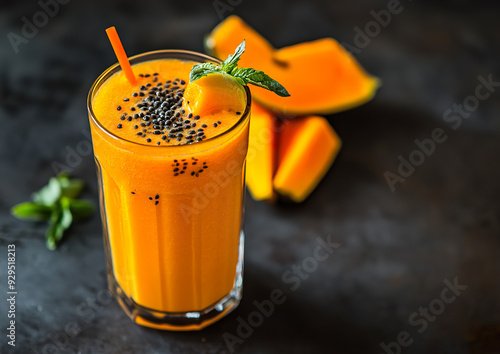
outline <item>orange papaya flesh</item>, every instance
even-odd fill
[[[275,118],[273,114],[252,102],[249,135],[249,144],[246,165],[246,185],[253,199],[258,200],[271,200],[274,198],[273,185],[273,177],[275,169],[276,157],[276,139]]]
[[[290,93],[291,97],[280,97],[272,92],[259,87],[251,86],[252,98],[257,102],[266,107],[278,112],[282,115],[297,115],[328,114],[357,106],[370,100],[379,86],[379,80],[367,74],[348,51],[332,38],[326,38],[294,45],[280,49],[274,49],[271,44],[240,18],[234,15],[227,18],[214,29],[206,39],[205,44],[209,52],[219,58],[225,58],[234,52],[234,48],[245,39],[246,43],[246,50],[238,63],[239,67],[248,67],[263,71],[271,77],[281,83]]]
[[[332,165],[341,147],[341,140],[325,118],[318,116],[309,116],[288,120],[283,127],[279,136],[277,170],[273,180],[273,186],[276,192],[287,197],[296,202],[303,202],[315,188]]]
[[[224,110],[232,112],[244,112],[246,104],[246,95],[244,89],[232,76],[221,73],[213,73],[200,78],[188,84],[184,93],[183,107],[186,111],[204,116],[217,113]]]

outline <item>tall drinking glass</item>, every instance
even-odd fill
[[[235,124],[219,134],[201,141],[182,145],[156,145],[121,137],[103,124],[104,113],[96,110],[96,101],[110,99],[99,94],[99,90],[121,72],[119,65],[115,64],[102,73],[90,89],[87,102],[98,179],[109,288],[128,316],[139,324],[160,329],[175,330],[193,330],[200,329],[218,320],[237,306],[241,297],[244,242],[243,223],[245,188],[244,175],[247,149],[251,99],[249,89],[245,87],[246,105]],[[201,54],[185,51],[163,50],[136,55],[130,59],[132,66],[150,61],[169,67],[170,60],[220,63],[217,59]],[[224,124],[224,115],[220,119]]]

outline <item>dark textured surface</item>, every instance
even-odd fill
[[[500,93],[495,92],[457,129],[442,119],[445,111],[474,93],[480,75],[500,81],[500,32],[498,3],[485,1],[402,1],[404,8],[357,56],[366,69],[384,81],[374,101],[362,107],[328,117],[345,143],[339,158],[313,196],[303,204],[272,206],[247,199],[244,297],[240,307],[225,319],[198,333],[176,333],[151,330],[134,325],[114,302],[108,304],[102,296],[106,286],[104,257],[99,216],[72,228],[66,241],[56,252],[46,250],[43,239],[44,225],[19,222],[7,214],[11,205],[25,200],[53,174],[52,162],[65,163],[68,150],[87,144],[86,94],[93,80],[115,60],[103,29],[116,25],[129,55],[155,49],[176,48],[202,51],[202,37],[220,20],[210,0],[197,5],[190,1],[130,1],[114,2],[74,0],[66,4],[16,55],[5,35],[10,32],[20,33],[22,16],[31,16],[41,9],[35,2],[26,6],[14,1],[1,5],[0,78],[0,211],[0,297],[5,297],[7,244],[17,244],[17,347],[7,346],[5,329],[1,330],[0,353],[210,353],[229,352],[222,336],[225,331],[235,335],[239,316],[246,319],[255,308],[252,301],[268,299],[272,289],[282,289],[288,299],[235,350],[242,353],[383,353],[380,343],[394,342],[401,331],[409,331],[414,341],[402,353],[500,353],[500,139]],[[243,1],[233,9],[278,47],[329,35],[353,45],[354,26],[364,27],[371,19],[370,11],[386,8],[387,1]],[[396,172],[399,154],[407,157],[416,147],[414,140],[428,138],[434,128],[442,128],[448,137],[392,194],[384,178],[384,171]],[[313,254],[318,238],[329,237],[341,246],[292,292],[281,275]],[[456,278],[468,287],[419,333],[420,326],[409,324],[410,315],[439,298],[445,281]],[[97,189],[92,156],[85,153],[72,172],[89,184],[84,196],[97,203]],[[68,348],[58,349],[51,338],[65,342],[61,334],[72,321],[82,330],[69,341]],[[0,328],[7,328],[7,303],[0,304]],[[86,303],[100,297],[94,310]]]

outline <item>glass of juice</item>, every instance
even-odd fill
[[[225,102],[218,102],[219,109],[201,115],[188,110],[183,96],[192,65],[205,62],[221,63],[217,59],[198,53],[176,50],[164,50],[140,54],[129,59],[138,82],[131,84],[117,63],[100,75],[90,90],[87,103],[98,179],[109,288],[128,316],[140,325],[169,330],[195,330],[203,328],[223,317],[237,306],[241,298],[244,239],[243,229],[244,199],[244,170],[247,150],[251,98],[248,87],[241,87],[242,94],[234,96],[234,102],[225,106]]]

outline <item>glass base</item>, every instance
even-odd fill
[[[116,280],[112,272],[108,272],[108,284],[111,292],[122,308],[133,321],[140,325],[157,329],[179,331],[185,331],[200,330],[217,321],[228,314],[237,307],[241,299],[242,293],[243,267],[244,243],[244,232],[240,231],[239,254],[234,284],[230,292],[216,303],[200,311],[180,312],[169,312],[157,311],[142,306],[136,303],[133,299],[127,296]]]

